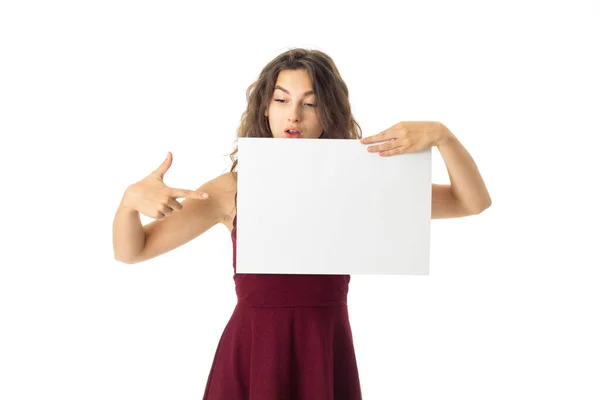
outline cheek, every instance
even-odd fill
[[[270,125],[274,124],[277,119],[276,112],[270,108],[269,107],[267,119],[269,124]]]
[[[280,110],[277,109],[277,107],[271,106],[269,108],[268,114],[269,112],[269,119],[273,121],[277,121],[281,113]]]
[[[313,123],[314,128],[319,130],[322,129],[322,126],[320,122],[320,119],[315,114],[314,118]]]

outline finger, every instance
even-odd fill
[[[167,205],[174,211],[178,211],[182,209],[183,207],[183,205],[179,202],[176,200],[172,198],[171,198],[167,201]]]
[[[389,156],[406,153],[410,151],[411,147],[410,145],[406,145],[383,151],[379,153],[382,156]]]
[[[209,197],[208,193],[197,190],[193,191],[194,190],[178,189],[171,189],[169,196],[175,198],[184,198],[197,199],[201,199],[203,200],[208,198]]]
[[[379,145],[371,146],[370,146],[366,149],[370,152],[377,152],[389,150],[402,145],[403,143],[400,141],[395,139],[391,139],[391,140],[385,143]]]
[[[174,210],[168,205],[162,205],[162,206],[158,211],[158,213],[163,215],[166,216],[170,215]]]
[[[163,162],[155,171],[160,177],[162,179],[163,179],[165,174],[168,170],[170,167],[172,163],[172,155],[169,151],[166,158]]]
[[[361,143],[366,144],[375,143],[387,140],[389,139],[389,134],[387,130],[378,134],[367,137],[361,139]]]

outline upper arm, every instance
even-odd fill
[[[154,221],[144,226],[146,237],[144,248],[132,262],[136,263],[145,261],[177,248],[202,234],[223,220],[227,212],[225,207],[227,203],[226,198],[228,193],[225,189],[227,178],[224,174],[202,185],[197,189],[210,194],[207,200],[194,199],[185,199],[180,203],[184,206],[181,210],[173,212],[163,219]]]
[[[431,219],[454,218],[462,217],[474,214],[464,207],[453,194],[450,185],[432,184]]]

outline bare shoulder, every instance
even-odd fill
[[[235,196],[237,192],[237,171],[224,173],[211,181],[212,196],[215,196],[220,208],[220,217],[219,222],[226,225],[230,232],[233,228],[233,221],[237,211],[235,201]]]
[[[208,193],[214,210],[212,215],[216,215],[217,223],[222,223],[227,226],[232,223],[236,213],[235,206],[235,195],[237,191],[237,172],[226,172],[205,183],[196,189]],[[186,199],[184,202],[192,204],[205,204],[207,200]]]

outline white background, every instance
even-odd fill
[[[228,170],[235,131],[245,107],[245,91],[269,60],[291,47],[317,48],[331,54],[349,88],[352,110],[367,137],[401,121],[432,120],[444,122],[472,154],[489,189],[494,205],[479,216],[433,221],[430,276],[353,276],[350,284],[349,307],[364,399],[597,399],[600,395],[600,328],[596,324],[600,300],[598,242],[598,119],[600,83],[597,72],[598,3],[593,0],[545,3],[532,1],[476,2],[369,2],[361,7],[339,2],[248,2],[243,4],[139,1],[97,1],[3,2],[0,6],[0,99],[2,239],[0,261],[0,399],[200,399],[218,341],[235,305],[231,243],[227,229],[219,225],[181,248],[136,266],[119,263],[112,256],[112,220],[125,188],[157,168],[170,150],[175,160],[164,181],[170,186],[192,189]],[[434,148],[433,182],[450,183],[442,160]]]

